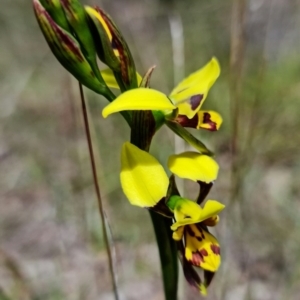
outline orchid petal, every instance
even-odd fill
[[[203,225],[207,226],[212,227],[216,226],[219,222],[220,221],[220,217],[217,215],[214,216],[202,222]]]
[[[206,155],[203,155],[196,152],[186,152],[176,155],[172,155],[169,157],[168,164],[170,171],[179,177],[196,181],[200,181],[208,183],[213,181],[217,178],[219,167],[216,161],[212,158]]]
[[[140,150],[139,148],[128,142],[125,142],[122,148],[121,157],[121,171],[120,178],[123,191],[131,204],[142,207],[154,207],[162,198],[166,196],[169,182],[167,175],[159,162],[155,158],[145,151]]]
[[[183,268],[183,272],[186,279],[188,283],[198,291],[204,296],[208,295],[207,294],[207,288],[206,290],[207,285],[204,283],[202,283],[201,279],[198,274],[198,273],[194,268],[192,264],[186,259],[185,255],[185,251],[183,242],[182,241],[178,243],[177,244],[179,252],[179,258],[181,262]]]
[[[176,241],[180,241],[182,239],[184,231],[184,226],[180,226],[182,227],[178,227],[176,231],[173,232],[172,238]]]
[[[123,93],[112,102],[105,107],[102,112],[103,117],[105,118],[109,115],[113,113],[129,110],[171,110],[176,108],[170,101],[166,95],[158,91],[153,89],[143,88],[136,88],[138,89],[133,89]]]
[[[178,115],[176,118],[176,122],[180,124],[181,126],[186,127],[198,129],[202,128],[211,131],[218,131],[223,121],[222,116],[218,113],[214,111],[211,111],[199,110],[193,118],[189,119],[186,115]]]
[[[201,268],[208,271],[215,272],[217,271],[221,263],[220,248],[219,244],[215,237],[205,230],[199,226],[194,225],[190,225],[185,227],[185,256],[188,261],[193,265]]]
[[[166,204],[174,213],[174,217],[176,221],[171,227],[171,231],[177,231],[178,228],[182,226],[197,223],[202,222],[215,216],[225,208],[225,206],[219,202],[214,200],[208,200],[205,204],[203,208],[195,202],[191,200],[184,198],[179,197],[181,196],[172,196]]]
[[[202,105],[208,94],[209,90],[219,76],[220,74],[220,67],[217,59],[213,57],[204,67],[197,71],[193,73],[177,85],[171,93],[170,97],[174,103],[178,106],[180,116],[181,115],[185,115],[189,118],[193,118],[193,117],[199,110]]]
[[[223,120],[222,116],[218,113],[214,111],[209,111],[201,110],[197,113],[198,117],[198,122],[197,129],[201,128],[204,129],[211,131],[215,131],[219,130],[220,127],[223,121]]]

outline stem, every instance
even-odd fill
[[[150,213],[155,233],[159,251],[164,288],[165,298],[167,300],[177,300],[178,275],[177,249],[175,241],[172,238],[172,233],[170,228],[172,224],[172,220],[157,214],[157,213],[150,211]],[[155,121],[151,111],[134,111],[132,117],[131,142],[139,148],[148,152],[150,147],[152,138],[155,132]]]
[[[95,161],[91,137],[87,112],[83,90],[81,83],[79,81],[79,86],[81,102],[82,106],[82,111],[84,122],[85,131],[88,145],[90,159],[92,171],[95,190],[98,202],[99,212],[101,217],[101,221],[104,241],[109,263],[109,267],[113,286],[113,290],[115,299],[118,300],[119,298],[117,288],[116,279],[114,275],[114,271],[113,260],[111,252],[110,244],[108,238],[105,221],[105,216],[101,197],[100,188],[98,183],[98,179]]]
[[[172,224],[172,218],[167,218],[152,211],[149,211],[153,225],[159,250],[164,288],[165,298],[167,300],[177,300],[178,280],[178,271],[177,250],[177,246],[175,242],[172,238],[172,234],[170,228]]]
[[[109,102],[112,102],[116,97],[111,90],[107,87],[105,90],[105,92],[101,95],[104,95]]]

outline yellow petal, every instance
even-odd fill
[[[133,89],[123,93],[112,102],[105,107],[102,112],[103,117],[105,118],[109,115],[113,113],[128,110],[171,110],[176,108],[170,101],[166,95],[158,91],[153,89],[143,88],[136,88],[138,89]]]
[[[178,227],[176,231],[173,232],[172,238],[177,241],[180,241],[182,239],[184,230],[184,226],[180,226],[182,227]]]
[[[170,209],[174,211],[174,217],[176,221],[171,227],[171,230],[176,231],[180,227],[186,225],[198,223],[206,220],[216,215],[223,210],[225,206],[219,202],[214,200],[208,200],[205,204],[203,208],[195,202],[191,200],[178,197],[172,204],[173,197],[171,197],[167,204]]]
[[[217,178],[219,167],[216,161],[212,158],[206,155],[203,155],[196,152],[186,152],[176,155],[172,155],[169,157],[168,164],[170,171],[179,177],[196,181],[202,181],[208,183],[213,181]]]
[[[123,191],[131,204],[142,207],[152,207],[159,202],[162,198],[166,196],[169,182],[168,177],[160,163],[152,156],[148,153],[141,150],[129,142],[125,142],[122,148],[121,157],[121,171],[120,178]]]
[[[220,247],[218,242],[215,237],[205,230],[198,226],[194,225],[190,225],[185,227],[185,256],[188,261],[195,266],[201,267],[202,269],[213,272],[217,271],[221,262]]]
[[[217,59],[213,57],[204,67],[192,74],[181,82],[174,89],[171,93],[170,97],[177,106],[179,110],[179,114],[188,116],[188,118],[192,118],[197,113],[207,96],[209,90],[219,76],[220,74],[220,67]]]
[[[223,121],[222,116],[218,113],[214,111],[209,111],[201,110],[197,113],[198,117],[198,122],[197,129],[202,128],[202,129],[206,129],[212,131],[220,130],[219,129]]]
[[[118,89],[120,89],[118,84],[116,80],[112,70],[109,68],[108,68],[101,71],[101,76],[102,74],[103,79],[108,87]],[[141,74],[140,76],[137,72],[137,79],[138,85],[139,85],[142,79]]]
[[[212,227],[216,226],[219,222],[220,219],[218,215],[216,215],[202,222],[203,225],[207,226]]]

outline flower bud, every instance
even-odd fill
[[[137,87],[137,80],[134,62],[130,51],[126,42],[118,29],[108,14],[107,14],[97,7],[93,8],[86,5],[85,9],[90,18],[94,28],[95,34],[93,35],[98,55],[101,61],[110,67],[113,71],[122,92],[123,91]]]
[[[95,46],[90,28],[88,23],[89,21],[88,17],[83,6],[79,1],[75,0],[60,0],[61,4],[65,14],[67,20],[76,38],[80,45],[82,51],[86,59],[89,63],[91,67],[97,78],[101,81],[103,81],[102,77],[97,64],[96,51]]]
[[[63,10],[61,4],[60,0],[39,0],[40,3],[49,14],[55,23],[66,31],[71,32],[70,28]]]
[[[60,63],[81,83],[94,91],[101,94],[107,94],[107,88],[103,80],[96,74],[97,66],[92,67],[87,57],[89,58],[88,52],[86,49],[82,49],[80,44],[72,34],[70,27],[71,27],[66,18],[60,2],[55,0],[49,1],[44,1],[49,11],[49,13],[39,0],[33,0],[33,5],[36,17],[42,32],[51,50]]]

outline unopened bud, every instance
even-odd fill
[[[83,49],[70,30],[70,24],[69,24],[59,1],[54,0],[48,1],[44,1],[49,11],[49,13],[39,0],[33,0],[33,5],[36,17],[42,32],[50,48],[57,59],[79,82],[96,92],[102,94],[107,94],[107,88],[103,80],[97,74],[97,67],[90,62],[87,58],[91,58],[87,53],[86,48]]]
[[[131,53],[127,44],[120,32],[110,17],[99,8],[93,8],[86,5],[85,9],[91,20],[94,25],[95,32],[94,39],[96,47],[96,50],[101,61],[110,67],[113,71],[117,81],[122,91],[137,87],[137,80],[135,66]]]

